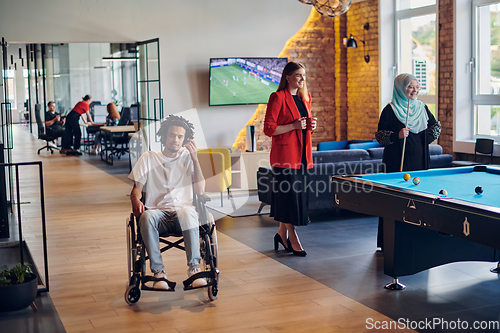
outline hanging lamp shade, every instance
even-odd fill
[[[299,2],[306,4],[311,5],[313,4],[313,0],[299,0]]]
[[[357,43],[352,34],[351,34],[349,39],[347,40],[346,45],[347,48],[357,48]]]
[[[324,16],[333,17],[339,16],[347,12],[353,2],[350,0],[311,0],[313,5],[320,14]],[[298,0],[302,2],[304,1]]]

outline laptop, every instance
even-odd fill
[[[94,117],[94,122],[97,123],[106,123],[106,117],[108,116],[104,115],[97,115],[97,113]]]

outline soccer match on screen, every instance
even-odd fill
[[[209,103],[211,106],[222,105],[249,104],[263,104],[267,103],[271,93],[277,90],[282,71],[287,62],[286,58],[214,58],[210,60],[210,99]]]

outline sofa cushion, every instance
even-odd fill
[[[384,149],[386,148],[382,147],[378,147],[376,148],[372,148],[368,149],[368,153],[369,153],[371,159],[382,159],[383,157]]]
[[[313,163],[322,163],[329,162],[333,163],[335,162],[352,161],[356,161],[370,159],[370,156],[366,150],[360,149],[346,149],[342,150],[317,151],[313,152]]]
[[[430,158],[430,168],[447,168],[452,166],[453,159],[452,155],[448,154],[442,154],[440,155],[431,155]]]
[[[348,149],[364,149],[366,150],[372,148],[378,147],[382,147],[383,146],[379,143],[375,141],[371,142],[359,143],[352,143],[348,145]]]
[[[441,155],[443,152],[443,150],[441,146],[437,144],[430,144],[429,147],[429,152],[431,156],[434,155]]]
[[[318,151],[335,150],[346,149],[348,145],[348,141],[331,141],[329,142],[322,142],[318,143],[317,148]]]

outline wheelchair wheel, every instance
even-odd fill
[[[213,301],[217,299],[218,289],[218,278],[215,284],[208,287],[208,292],[207,290],[208,296],[208,298],[211,300],[209,301]]]
[[[212,243],[208,234],[204,234],[203,242],[204,262],[204,266],[205,271],[216,271],[216,276],[214,281],[209,280],[209,285],[207,289],[208,298],[212,301],[217,298],[218,290],[218,271],[216,265],[216,259],[213,254],[213,248],[217,249],[217,246],[214,247],[214,244]]]
[[[139,287],[134,285],[130,285],[126,290],[125,295],[125,301],[130,305],[135,304],[140,299],[141,295],[141,291]]]
[[[131,277],[133,276],[134,272],[134,264],[136,255],[135,246],[134,224],[133,215],[132,217],[128,217],[126,220],[126,226],[127,250],[127,254],[128,276],[128,285],[130,285]]]
[[[218,266],[218,248],[217,233],[215,223],[213,226],[213,229],[211,237],[211,249],[213,258],[213,262],[214,268],[217,268]]]

